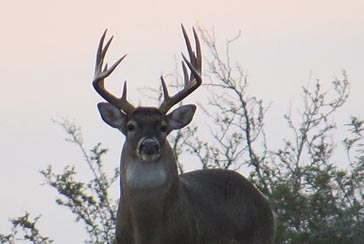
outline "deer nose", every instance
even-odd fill
[[[158,140],[154,138],[143,138],[139,144],[139,149],[138,147],[139,153],[144,154],[151,155],[159,153],[160,149],[160,146]]]

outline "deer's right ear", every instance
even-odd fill
[[[125,125],[126,115],[121,112],[117,107],[109,103],[102,102],[97,104],[100,113],[103,120],[109,125],[122,131],[123,133]]]

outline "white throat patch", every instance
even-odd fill
[[[150,189],[160,187],[165,183],[167,179],[167,175],[165,169],[161,163],[136,162],[132,162],[127,164],[126,171],[126,182],[127,186],[136,189]]]

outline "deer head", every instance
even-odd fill
[[[161,79],[164,97],[164,100],[159,107],[135,107],[127,101],[127,86],[125,81],[122,95],[119,99],[104,88],[104,79],[109,76],[124,59],[127,55],[121,56],[109,69],[107,64],[103,67],[104,58],[113,38],[112,36],[104,45],[106,30],[100,40],[96,59],[95,76],[93,81],[93,85],[95,89],[107,102],[98,103],[98,108],[103,119],[108,125],[121,131],[126,137],[126,146],[131,157],[138,160],[147,161],[157,160],[161,156],[166,140],[166,136],[173,130],[181,129],[191,122],[196,108],[195,105],[185,105],[180,107],[169,113],[168,112],[172,107],[190,94],[201,85],[201,65],[202,61],[200,43],[195,30],[193,30],[196,47],[196,55],[193,51],[188,37],[186,31],[182,25],[183,33],[187,47],[190,61],[183,55],[182,67],[184,76],[184,88],[176,94],[170,97],[167,86],[162,75]],[[187,66],[191,72],[189,76]]]

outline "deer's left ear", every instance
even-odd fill
[[[184,105],[180,107],[179,107],[167,115],[168,126],[169,132],[173,130],[180,129],[184,127],[190,123],[191,122],[194,115],[196,109],[196,105]]]

